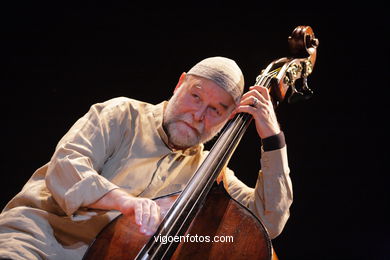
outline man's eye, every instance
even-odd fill
[[[210,109],[212,113],[213,116],[219,116],[220,114],[219,110],[218,109],[214,107],[210,107]]]
[[[200,97],[196,94],[192,94],[192,97],[195,99],[199,99]]]

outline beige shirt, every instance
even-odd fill
[[[89,244],[102,228],[120,213],[115,211],[87,210],[86,206],[96,201],[111,190],[120,187],[135,196],[152,198],[181,190],[206,156],[202,145],[182,151],[173,151],[166,145],[167,137],[162,128],[162,116],[166,102],[154,105],[126,98],[116,98],[106,102],[93,105],[87,114],[78,120],[60,141],[49,163],[37,170],[23,188],[7,205],[0,216],[0,256],[15,259],[81,259]],[[255,189],[250,188],[236,178],[230,169],[226,169],[225,187],[231,196],[246,206],[263,221],[269,232],[271,237],[276,237],[282,230],[289,216],[289,208],[292,201],[292,189],[287,161],[286,147],[281,149],[263,153],[261,162],[262,166]]]

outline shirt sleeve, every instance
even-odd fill
[[[255,188],[251,188],[242,182],[234,175],[233,171],[227,168],[223,179],[224,187],[232,197],[247,207],[258,217],[259,217],[267,229],[272,239],[278,236],[282,231],[289,217],[289,209],[293,199],[292,184],[289,175],[289,169],[287,159],[287,153],[286,146],[280,149],[264,152],[262,149],[262,156],[261,161],[262,169],[260,170]]]
[[[95,202],[108,192],[118,187],[102,176],[98,174],[105,162],[114,152],[116,147],[120,140],[121,133],[119,118],[115,115],[119,112],[114,106],[101,103],[93,105],[87,113],[75,123],[65,136],[59,142],[49,164],[45,180],[48,188],[57,202],[66,214],[70,216],[81,207],[86,206]]]

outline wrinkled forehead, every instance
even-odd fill
[[[186,91],[196,90],[205,95],[209,98],[213,98],[217,100],[214,101],[222,102],[223,106],[227,108],[226,109],[232,106],[235,107],[235,103],[233,98],[230,94],[230,93],[213,81],[209,79],[198,76],[192,75],[186,75]]]

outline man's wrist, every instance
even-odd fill
[[[123,203],[129,196],[126,192],[121,190],[120,191],[119,187],[108,192],[102,197],[97,201],[94,203],[89,205],[88,207],[97,209],[108,210],[118,210],[120,211],[121,206]]]
[[[279,149],[283,148],[286,144],[285,141],[285,137],[283,132],[281,131],[277,134],[273,135],[266,138],[262,139],[263,150],[266,151],[270,151]]]

